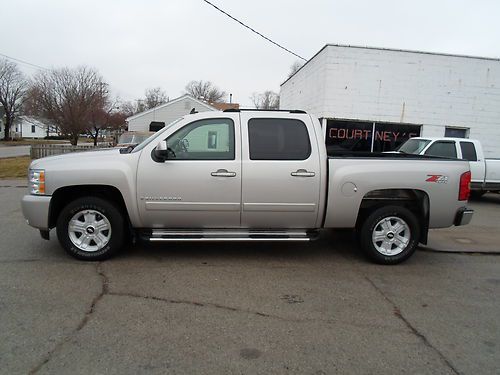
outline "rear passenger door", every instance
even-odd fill
[[[320,164],[318,146],[314,128],[308,115],[297,114],[297,118],[290,118],[289,114],[276,112],[271,118],[268,113],[241,112],[242,142],[242,202],[241,223],[242,227],[253,228],[313,228],[317,226],[318,207],[320,192]]]

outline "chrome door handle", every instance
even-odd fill
[[[211,172],[211,176],[216,177],[234,177],[236,176],[236,172],[232,172],[228,171],[225,169],[219,169],[215,172]]]
[[[315,172],[308,171],[305,169],[298,169],[297,171],[293,172],[291,172],[291,176],[298,177],[313,177],[315,176]]]

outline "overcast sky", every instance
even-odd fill
[[[191,80],[210,80],[228,93],[233,93],[233,101],[251,106],[250,94],[270,89],[279,92],[279,85],[287,76],[290,67],[297,58],[277,48],[225,16],[201,0],[88,0],[82,1],[0,0],[1,21],[0,53],[49,68],[54,67],[88,65],[97,68],[111,86],[113,92],[126,101],[142,97],[146,88],[160,86],[172,99],[182,94],[186,83]],[[500,57],[500,1],[496,0],[393,0],[303,0],[258,0],[246,1],[212,0],[212,2],[262,33],[305,58],[310,58],[326,43],[361,45],[496,57]],[[30,75],[36,69],[23,67]]]

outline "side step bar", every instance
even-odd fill
[[[313,239],[317,236],[317,232],[299,231],[294,230],[290,231],[256,230],[206,230],[202,231],[192,230],[153,230],[149,233],[143,233],[141,237],[151,242],[178,241],[232,241],[236,242],[253,241],[309,241]]]

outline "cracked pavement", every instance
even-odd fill
[[[357,252],[350,232],[327,233],[312,244],[197,244],[137,245],[108,262],[86,263],[72,259],[60,248],[53,232],[51,241],[43,241],[36,231],[25,224],[18,203],[26,189],[3,186],[0,190],[1,225],[0,259],[0,374],[91,373],[131,374],[142,373],[204,374],[263,373],[327,374],[332,373],[384,374],[391,373],[495,374],[500,372],[500,257],[496,255],[468,255],[420,251],[407,263],[393,268],[370,264]],[[498,207],[492,206],[489,214],[500,218]]]

